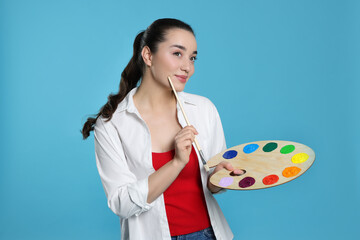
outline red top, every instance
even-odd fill
[[[202,230],[211,226],[209,217],[203,192],[199,166],[197,155],[193,147],[192,148],[189,161],[172,184],[167,189],[164,193],[164,198],[167,217],[171,236],[176,236],[190,233]],[[161,153],[152,153],[152,160],[154,169],[157,170],[171,160],[172,160],[175,154],[175,150],[170,150],[172,151]]]

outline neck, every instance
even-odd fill
[[[164,86],[160,84],[156,84],[152,79],[145,75],[144,76],[141,83],[137,91],[134,96],[134,103],[139,110],[158,112],[156,111],[168,111],[169,109],[176,108],[176,99],[170,87]]]

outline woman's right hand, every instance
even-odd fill
[[[179,131],[175,137],[175,151],[174,162],[179,163],[183,168],[188,163],[190,154],[192,149],[192,144],[195,138],[195,137],[198,133],[196,129],[192,126],[187,126],[185,127]]]

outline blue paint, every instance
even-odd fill
[[[228,151],[223,154],[223,158],[227,159],[231,159],[237,156],[238,152],[237,154],[237,151],[233,150],[230,150]]]
[[[246,145],[243,149],[244,153],[248,154],[252,153],[258,149],[259,147],[259,145],[257,144],[250,144]]]

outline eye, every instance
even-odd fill
[[[179,52],[174,52],[173,55],[180,57],[181,57],[182,54]]]
[[[193,62],[195,62],[197,60],[197,56],[194,56],[189,59]]]

